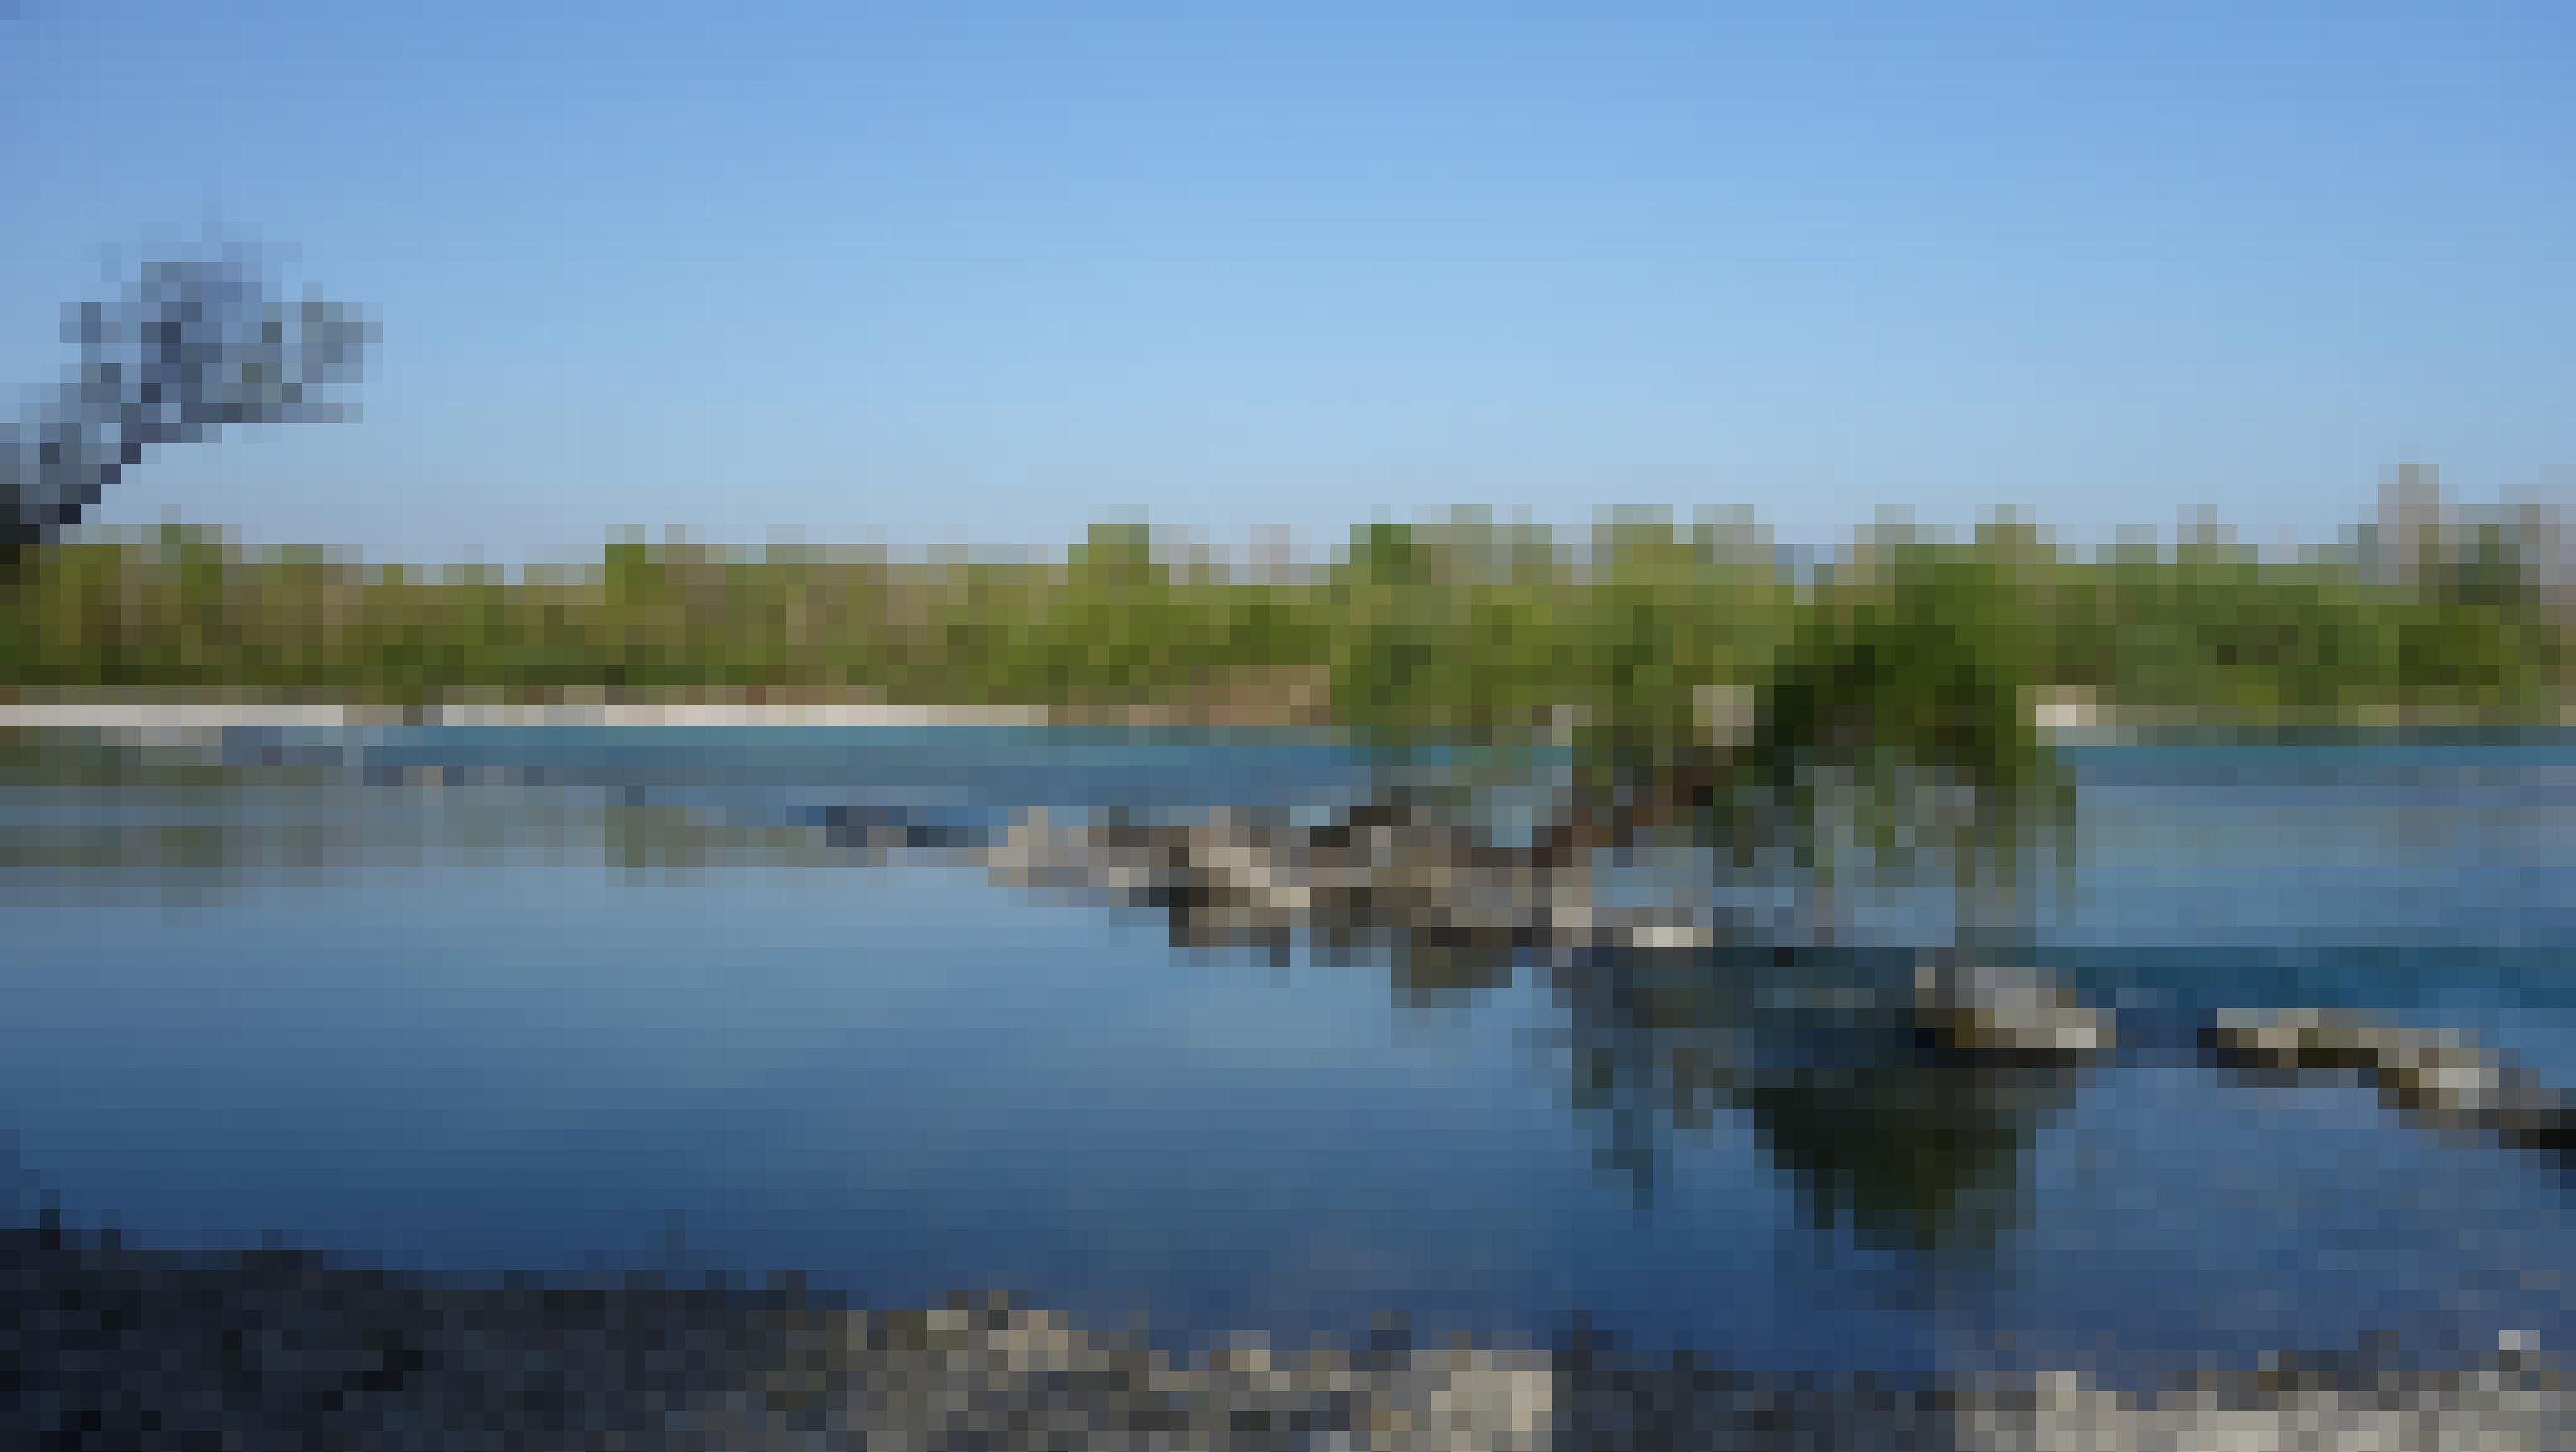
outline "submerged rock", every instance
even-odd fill
[[[2040,972],[1967,959],[1951,953],[1926,956],[1917,966],[1915,1003],[1927,1026],[1946,1047],[1968,1053],[2076,1061],[2106,1053],[2115,1046],[2115,1031],[2109,1015],[2081,1003]]]
[[[2449,1031],[2400,1028],[2343,1010],[2297,1009],[2270,1011],[2221,1011],[2202,1030],[2203,1048],[2222,1065],[2258,1073],[2285,1075],[2328,1073],[2356,1076],[2395,1108],[2436,1125],[2487,1133],[2519,1146],[2563,1153],[2576,1143],[2576,1104],[2509,1062]]]

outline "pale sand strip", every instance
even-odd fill
[[[235,728],[326,729],[412,724],[439,726],[925,727],[930,726],[1038,726],[1056,719],[1046,708],[899,705],[878,703],[562,703],[541,705],[453,704],[415,712],[354,705],[245,702],[156,702],[111,700],[0,701],[0,728],[44,728],[187,733]],[[2045,695],[2033,710],[2042,736],[2065,742],[2118,740],[2133,728],[2087,701]],[[1749,703],[1720,694],[1700,703],[1713,735],[1723,739],[1746,728]],[[2576,704],[2561,712],[2560,725],[2576,729]]]
[[[1043,725],[1047,713],[1032,709],[904,706],[872,704],[763,705],[711,703],[513,706],[499,705],[451,705],[413,714],[369,707],[267,703],[137,703],[133,702],[0,702],[0,728],[40,728],[159,732],[213,731],[231,728],[340,729],[412,723],[437,726],[657,726],[724,727],[779,726],[908,727],[943,725]]]
[[[442,725],[567,725],[728,727],[783,726],[901,727],[943,725],[1039,725],[1047,720],[1045,711],[1033,708],[949,707],[849,703],[821,704],[678,703],[663,705],[447,706],[427,714],[428,723]]]
[[[107,701],[25,702],[0,704],[0,727],[120,730],[213,730],[231,727],[294,727],[329,728],[369,724],[368,713],[345,706],[268,703],[137,703]]]

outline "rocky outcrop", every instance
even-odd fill
[[[1428,931],[1509,948],[1614,948],[1653,950],[1708,948],[1724,941],[1718,924],[1692,916],[1596,907],[1587,870],[1552,865],[1534,854],[1477,847],[1456,830],[1398,819],[1348,821],[1310,830],[1220,809],[1198,822],[1174,825],[1114,821],[1058,825],[1042,810],[1024,814],[972,856],[1006,886],[1096,892],[1172,909],[1190,919],[1190,937],[1256,937],[1309,929],[1345,937],[1385,937]]]
[[[2576,1143],[2576,1105],[2519,1067],[2449,1031],[2400,1028],[2343,1010],[2221,1011],[2202,1030],[2202,1047],[2221,1065],[2260,1075],[2351,1075],[2375,1089],[2390,1106],[2435,1126],[2489,1134],[2520,1147],[2563,1153]]]
[[[1943,953],[1928,955],[1918,964],[1915,1005],[1927,1028],[1947,1049],[1984,1056],[2075,1062],[2110,1052],[2116,1041],[2111,1016],[2078,1001],[2041,972]]]

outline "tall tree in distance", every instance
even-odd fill
[[[229,425],[336,419],[346,415],[328,397],[337,386],[356,382],[374,329],[355,308],[311,297],[291,303],[273,297],[254,258],[234,245],[152,260],[115,296],[68,308],[65,337],[80,350],[73,375],[37,401],[28,418],[0,426],[0,574],[15,574],[28,550],[57,540],[97,503],[103,490],[160,445],[200,441]]]

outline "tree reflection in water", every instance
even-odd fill
[[[1675,829],[1677,815],[1633,789],[1587,821],[1576,808],[1517,833],[1495,829],[1493,802],[1511,778],[1391,771],[1366,798],[1318,823],[1294,824],[1289,813],[1228,812],[1152,823],[1112,809],[1079,820],[1059,834],[1053,882],[1163,916],[1176,947],[1239,948],[1382,966],[1398,1004],[1463,1012],[1520,980],[1549,997],[1551,1046],[1569,1108],[1595,1131],[1598,1162],[1644,1205],[1654,1204],[1682,1147],[1736,1113],[1797,1191],[1806,1220],[1878,1247],[1925,1250],[1983,1245],[2011,1222],[2023,1151],[2071,1088],[2067,1071],[1945,1051],[1928,1041],[1911,992],[1914,952],[1835,945],[1829,907],[1812,909],[1802,937],[1757,914],[1721,922],[1706,899],[1644,911],[1643,922],[1705,930],[1700,946],[1647,949],[1569,928],[1615,922],[1602,901],[1620,872],[1649,877],[1656,853],[1681,854],[1690,871],[1769,871],[1813,856],[1804,842]],[[550,839],[589,836],[613,865],[655,871],[734,862],[882,860],[890,847],[1000,871],[1014,829],[922,821],[875,806],[826,815],[823,832],[747,822],[629,789],[594,795],[596,834],[547,829]],[[15,765],[53,787],[179,792],[196,804],[188,862],[216,878],[279,855],[281,823],[206,801],[262,789],[326,790],[311,767],[238,771],[172,760],[156,770],[118,755],[26,753]],[[462,816],[401,812],[392,824],[323,811],[300,825],[348,840],[298,859],[350,862],[387,833],[455,828]],[[490,802],[503,815],[476,835],[513,836],[506,803],[566,805],[527,784],[370,787],[363,768],[351,787]],[[84,849],[139,867],[172,869],[170,829],[143,824],[93,832]],[[1295,887],[1255,902],[1242,891],[1245,872]],[[1249,855],[1220,871],[1226,850]]]
[[[1222,854],[1184,829],[1104,831],[1162,868],[1153,890],[1125,895],[1167,914],[1176,946],[1260,946],[1282,960],[1297,936],[1320,961],[1380,961],[1399,1004],[1463,1011],[1529,972],[1553,1003],[1552,1032],[1570,1108],[1596,1131],[1598,1162],[1645,1206],[1654,1202],[1680,1146],[1736,1111],[1797,1192],[1806,1222],[1877,1248],[1922,1252],[1987,1250],[2015,1218],[2024,1151],[2074,1087],[2071,1067],[2014,1056],[1959,1053],[1932,1040],[1912,994],[1918,951],[1835,946],[1831,922],[1809,919],[1806,939],[1772,935],[1751,921],[1720,922],[1696,904],[1713,943],[1663,949],[1572,935],[1545,904],[1602,890],[1608,860],[1635,869],[1654,852],[1718,849],[1718,863],[1761,867],[1815,860],[1807,841],[1750,844],[1647,831],[1648,819],[1622,805],[1579,829],[1593,841],[1545,825],[1528,844],[1499,843],[1480,824],[1475,795],[1391,781],[1369,801],[1320,830],[1236,821],[1237,838],[1264,842],[1273,872],[1303,868],[1297,914],[1252,911],[1196,858]],[[1375,839],[1358,886],[1324,891],[1326,859]],[[1425,879],[1446,884],[1444,897],[1417,888]],[[1525,898],[1497,911],[1493,892]]]
[[[1611,949],[1539,964],[1562,1019],[1556,1026],[1570,1107],[1596,1129],[1598,1161],[1645,1206],[1654,1202],[1674,1155],[1734,1111],[1798,1195],[1803,1219],[1818,1231],[1840,1229],[1876,1248],[1925,1251],[1986,1248],[2011,1224],[2019,1202],[2022,1153],[2073,1088],[2073,1071],[2061,1065],[1947,1053],[1932,1044],[1897,997],[1798,1003],[1796,988],[1807,975],[1875,977],[1892,984],[1911,956],[1835,954],[1814,950],[1656,953]]]

